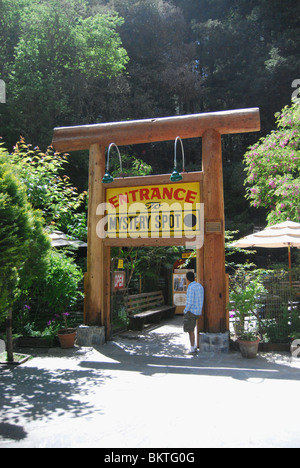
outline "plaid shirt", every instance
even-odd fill
[[[186,306],[184,312],[185,314],[189,311],[195,315],[201,315],[202,313],[203,304],[204,300],[204,289],[202,285],[201,284],[194,281],[189,285],[187,291]]]

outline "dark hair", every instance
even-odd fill
[[[186,276],[187,280],[190,280],[188,281],[193,282],[195,280],[195,276],[193,272],[189,271],[190,272],[187,272]]]

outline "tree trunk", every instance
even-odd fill
[[[12,308],[10,308],[8,312],[8,314],[6,322],[6,334],[7,338],[6,345],[7,357],[7,361],[11,363],[12,362],[14,361],[13,353],[13,349],[12,330]]]

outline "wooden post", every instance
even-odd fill
[[[204,248],[202,245],[202,248],[196,250],[196,261],[197,281],[200,282],[204,287]],[[205,310],[203,305],[203,307],[202,314],[197,323],[197,347],[199,347],[199,333],[205,331],[205,315],[204,317]]]
[[[205,223],[204,230],[204,272],[205,294],[205,304],[204,313],[206,325],[206,332],[213,333],[226,332],[226,297],[225,290],[226,286],[225,273],[225,247],[224,224],[223,172],[222,167],[221,137],[220,133],[210,128],[203,134],[202,145],[203,182],[204,190],[203,196],[204,200]]]
[[[97,223],[99,220],[96,215],[97,206],[104,201],[104,191],[102,182],[102,178],[105,172],[105,147],[95,144],[90,146],[89,167],[89,194],[88,217],[88,241],[87,264],[87,274],[85,296],[85,320],[87,325],[103,325],[103,263],[104,249],[103,240],[98,237],[96,230]]]
[[[103,303],[102,304],[102,325],[105,325],[106,340],[109,340],[111,337],[111,281],[111,248],[104,245],[103,252],[103,283],[102,292],[103,290],[102,299]]]

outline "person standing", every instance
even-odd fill
[[[204,290],[203,286],[199,283],[195,281],[195,277],[193,272],[189,272],[186,274],[188,289],[187,287],[187,291],[186,306],[184,310],[183,327],[184,331],[189,334],[190,345],[190,349],[189,354],[193,354],[197,352],[197,345],[195,342],[195,327],[198,319],[201,314],[202,316],[202,311],[204,300]]]

